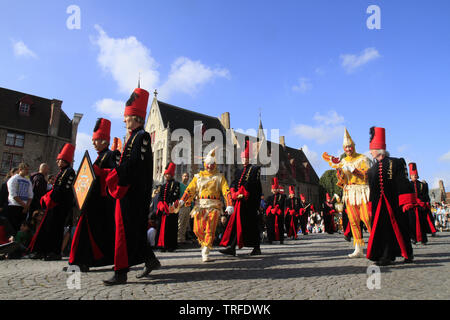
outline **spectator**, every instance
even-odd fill
[[[25,219],[31,203],[33,196],[32,184],[30,180],[26,177],[29,172],[29,168],[28,164],[24,163],[20,163],[18,167],[19,170],[17,174],[10,178],[7,183],[8,190],[9,194],[8,199],[8,217],[10,222],[12,226],[16,232],[19,230],[20,226]]]
[[[214,244],[216,246],[218,246],[226,229],[228,222],[229,219],[227,215],[221,215],[220,218],[219,222],[217,226],[215,235]]]
[[[54,175],[50,175],[48,176],[47,191],[50,191],[52,189],[55,182],[56,176]]]
[[[33,234],[32,233],[32,227],[30,222],[24,221],[21,225],[19,230],[16,235],[14,239],[16,246],[15,250],[8,254],[8,259],[19,259],[23,257],[31,240]]]
[[[156,244],[157,225],[156,223],[155,216],[153,216],[148,220],[148,224],[147,237],[149,243],[152,248],[155,248]]]
[[[9,192],[8,194],[7,182],[11,177],[18,173],[18,168],[16,167],[9,171],[6,177],[5,177],[1,186],[0,195],[0,216],[8,217],[7,216],[8,198]]]
[[[0,216],[0,260],[1,260],[5,259],[10,252],[14,251],[16,247],[17,247],[15,243],[13,242],[14,238],[13,236],[15,231],[14,230],[6,217]]]
[[[445,217],[445,210],[443,206],[439,202],[437,205],[436,216],[436,220],[438,227],[442,233],[443,230],[443,226]]]
[[[178,238],[177,243],[182,244],[186,243],[186,231],[188,230],[189,226],[190,218],[190,214],[191,208],[185,206],[181,208],[180,209],[178,213]],[[189,183],[189,175],[186,171],[182,176],[182,180],[180,183],[180,195],[183,195]]]
[[[49,168],[46,163],[42,163],[39,168],[38,172],[31,174],[30,179],[32,183],[33,189],[33,198],[30,207],[30,214],[37,210],[41,209],[40,201],[41,197],[45,195],[48,190],[47,189],[48,185],[47,178],[49,172]],[[28,221],[31,221],[31,216],[29,216]]]
[[[33,235],[39,227],[42,220],[44,216],[44,211],[42,210],[35,210],[32,214],[31,222],[32,230]]]

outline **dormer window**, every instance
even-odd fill
[[[19,110],[20,114],[27,115],[29,115],[30,105],[24,102],[20,102],[19,106]]]

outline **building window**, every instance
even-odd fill
[[[24,102],[20,102],[19,106],[19,110],[20,114],[25,115],[29,115],[30,107],[30,105],[29,104]]]
[[[1,169],[1,173],[6,175],[12,168],[17,167],[22,161],[22,154],[16,154],[5,152],[4,152],[2,156],[2,161],[0,171]]]
[[[151,144],[154,145],[156,134],[155,130],[154,132],[153,130],[150,134],[151,138]]]
[[[22,134],[11,132],[7,132],[6,140],[5,145],[10,146],[23,148],[24,146],[24,138],[25,138],[24,134]]]
[[[156,174],[158,175],[162,174],[163,171],[162,166],[162,159],[163,151],[164,150],[160,149],[156,151]]]

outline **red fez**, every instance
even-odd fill
[[[103,118],[99,118],[96,123],[96,124],[94,128],[94,132],[92,138],[92,140],[105,140],[110,141],[110,136],[111,122],[108,120]]]
[[[289,186],[289,194],[295,194],[295,186]]]
[[[248,139],[246,142],[246,146],[244,151],[242,152],[241,153],[241,158],[249,159],[250,157],[250,150],[252,146],[251,142]]]
[[[409,170],[410,176],[413,175],[414,175],[418,176],[418,172],[417,168],[416,163],[412,162],[410,163],[409,164]]]
[[[329,194],[327,192],[326,195],[326,201],[329,202],[331,201],[331,198]]]
[[[120,152],[121,148],[121,142],[120,138],[114,137],[113,139],[113,143],[111,149],[112,151],[119,150]]]
[[[149,97],[149,93],[145,90],[140,88],[136,88],[131,95],[129,99],[126,103],[125,112],[124,111],[124,116],[138,116],[144,119],[145,119],[146,115],[147,106]]]
[[[300,194],[300,198],[302,201],[306,201],[306,199],[304,195],[305,194]]]
[[[172,162],[170,162],[167,166],[165,172],[164,170],[164,174],[169,174],[173,177],[175,175],[175,171],[176,165]]]
[[[370,136],[371,134],[370,143],[370,150],[376,150],[380,149],[382,150],[386,150],[385,129],[385,128],[376,127],[372,127],[370,130]]]
[[[278,178],[274,177],[272,180],[272,189],[279,189]]]
[[[69,143],[66,143],[63,147],[60,153],[58,154],[57,159],[58,160],[63,160],[70,164],[74,161],[73,160],[75,148],[76,147]]]

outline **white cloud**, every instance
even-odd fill
[[[299,124],[294,126],[293,130],[295,134],[301,137],[309,140],[313,140],[319,144],[323,144],[327,142],[336,138],[336,136],[343,136],[344,128],[343,124],[345,120],[343,116],[340,116],[337,112],[333,111],[329,111],[327,115],[322,115],[319,113],[314,114],[314,120],[319,124],[316,126],[312,126],[304,124]]]
[[[367,48],[362,51],[359,55],[351,54],[344,54],[340,55],[341,62],[341,66],[349,73],[353,72],[357,69],[370,62],[382,56],[379,53],[376,49],[371,47],[372,48]]]
[[[312,84],[310,80],[310,79],[302,77],[300,79],[299,77],[298,84],[293,86],[292,85],[292,90],[296,92],[299,92],[303,94],[311,90],[312,88]]]
[[[99,47],[100,51],[97,58],[99,64],[105,72],[110,73],[117,84],[120,92],[130,94],[137,85],[139,73],[141,74],[141,87],[150,88],[155,88],[159,81],[159,73],[157,70],[158,64],[151,55],[151,51],[133,36],[126,38],[110,38],[100,26],[96,25],[95,27],[98,32],[98,37],[90,40]]]
[[[168,97],[173,93],[179,92],[193,95],[199,91],[203,85],[211,81],[215,78],[220,77],[230,79],[230,72],[226,69],[217,68],[213,69],[203,64],[199,61],[194,61],[185,57],[180,57],[172,63],[170,72],[167,80],[160,88],[160,93],[162,97]]]
[[[37,57],[37,55],[31,50],[27,47],[23,41],[13,41],[13,47],[14,55],[17,57],[33,58],[36,59]]]
[[[129,94],[136,88],[139,74],[141,75],[141,87],[149,90],[158,89],[160,99],[168,99],[171,94],[179,92],[193,95],[199,91],[206,83],[210,82],[216,78],[230,78],[230,73],[227,69],[219,68],[212,68],[201,63],[201,61],[194,61],[186,57],[179,57],[172,63],[170,72],[165,82],[161,81],[158,69],[159,65],[157,61],[152,57],[150,49],[133,36],[125,38],[111,38],[99,25],[94,26],[98,32],[97,36],[91,39],[92,43],[100,49],[97,60],[102,69],[114,79],[118,86],[119,92]]]
[[[446,162],[450,162],[450,151],[442,155],[439,159],[439,161]]]
[[[112,118],[117,119],[122,119],[123,117],[125,107],[125,103],[124,101],[109,99],[110,98],[106,98],[96,102],[94,106],[97,112],[107,115]]]

